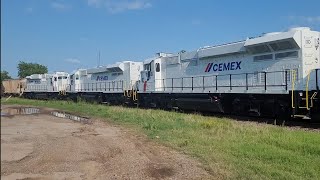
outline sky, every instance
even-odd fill
[[[70,72],[79,68],[91,68],[97,66],[100,52],[100,66],[126,60],[141,61],[154,56],[156,52],[165,52],[176,53],[182,50],[191,51],[209,45],[215,45],[242,40],[269,32],[285,31],[292,27],[307,26],[314,30],[320,31],[320,0],[286,0],[268,1],[246,0],[134,0],[1,0],[1,70],[7,70],[12,77],[17,77],[17,65],[19,61],[39,63],[48,66],[49,72],[60,71]]]

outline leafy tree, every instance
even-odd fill
[[[48,70],[46,66],[36,63],[28,63],[21,61],[20,61],[17,68],[18,68],[18,76],[21,78],[25,78],[27,76],[34,74],[44,74],[48,72]]]
[[[4,88],[2,82],[3,80],[8,79],[12,79],[8,72],[6,71],[1,71],[1,80],[0,85],[1,89],[0,87],[1,91],[1,97],[3,92],[4,92]]]
[[[2,85],[2,81],[6,79],[12,79],[8,72],[6,71],[1,71],[1,83]]]

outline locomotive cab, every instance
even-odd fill
[[[53,91],[66,91],[69,87],[70,81],[69,83],[70,79],[70,75],[68,73],[64,72],[57,72],[54,74],[53,75],[51,79],[51,84],[53,88]]]
[[[75,71],[70,76],[70,91],[76,91],[76,92],[81,90],[81,83],[83,82],[87,75],[87,73],[85,69],[79,69]]]
[[[156,57],[145,60],[143,67],[143,71],[141,71],[141,81],[140,85],[144,86],[139,89],[143,89],[144,92],[149,91],[163,91],[165,87],[165,61],[165,57],[168,57],[173,55],[169,53],[158,53],[157,52]]]

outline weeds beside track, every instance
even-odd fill
[[[131,108],[127,108],[119,106],[107,106],[94,104],[90,104],[83,102],[76,103],[63,101],[43,101],[12,98],[5,103],[10,104],[28,105],[54,108],[81,115],[95,117],[139,131],[158,142],[174,148],[199,159],[205,166],[207,170],[217,177],[223,179],[235,178],[239,179],[320,179],[320,131],[309,131],[304,129],[275,126],[267,124],[252,122],[235,121],[225,118],[203,116],[196,114],[187,114],[158,110]]]

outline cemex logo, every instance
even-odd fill
[[[239,61],[237,62],[220,63],[219,64],[209,63],[206,67],[205,72],[210,72],[211,70],[211,68],[214,72],[219,71],[223,71],[236,70],[241,69],[241,61]]]

